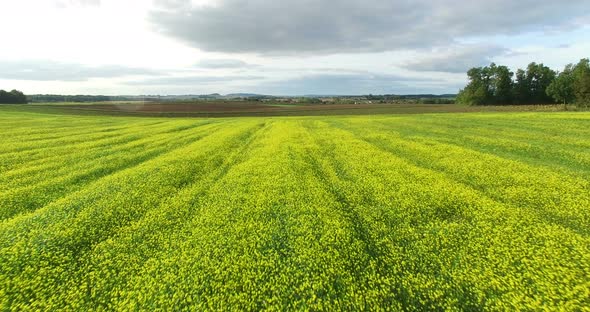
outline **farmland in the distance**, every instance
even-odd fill
[[[317,117],[203,118],[156,118],[60,115],[0,109],[0,310],[231,310],[468,310],[588,310],[590,304],[590,113],[488,113]]]

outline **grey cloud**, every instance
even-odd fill
[[[469,68],[487,65],[491,63],[494,57],[502,55],[507,55],[511,53],[508,49],[498,46],[487,46],[456,46],[451,48],[439,49],[435,49],[431,54],[436,56],[432,56],[402,65],[406,69],[417,71],[448,72],[449,73],[465,73]]]
[[[264,77],[260,76],[237,76],[225,75],[223,76],[194,76],[172,77],[166,77],[147,79],[126,82],[125,84],[129,85],[144,86],[181,86],[205,84],[224,83],[236,82],[243,81],[248,81],[264,79]]]
[[[85,81],[92,78],[113,78],[129,76],[160,75],[161,73],[157,71],[141,68],[137,68],[114,65],[93,66],[71,63],[56,62],[45,60],[35,60],[31,61],[16,61],[14,62],[0,61],[0,79],[40,81]]]
[[[441,0],[437,1],[423,0],[285,0],[279,1],[257,0],[219,0],[209,6],[192,6],[190,0],[159,0],[159,9],[152,11],[149,19],[158,31],[185,41],[203,50],[235,53],[248,52],[267,54],[367,52],[419,48],[452,44],[459,38],[465,38],[539,31],[571,25],[570,20],[589,15],[590,11],[588,0],[555,1],[551,0]]]

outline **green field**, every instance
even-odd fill
[[[486,113],[308,117],[220,118],[163,118],[44,114],[12,109],[0,109],[0,311],[40,310],[286,310],[541,310],[590,311],[590,113]]]

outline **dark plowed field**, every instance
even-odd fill
[[[30,104],[13,108],[46,113],[71,114],[147,116],[172,117],[228,117],[251,116],[293,116],[336,115],[359,115],[392,114],[448,113],[466,112],[525,111],[550,111],[561,110],[561,106],[483,106],[473,107],[448,104],[317,104],[297,104],[293,103],[230,101],[204,101],[200,102],[175,102],[117,103],[113,102],[99,103]]]

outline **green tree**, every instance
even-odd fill
[[[556,76],[556,72],[550,68],[542,64],[530,63],[527,69],[527,77],[530,81],[531,93],[530,103],[537,104],[547,104],[554,103],[554,101],[551,97],[547,95],[546,91],[549,85],[555,80]]]
[[[574,68],[573,64],[568,64],[565,68],[548,87],[546,91],[547,95],[551,96],[556,102],[563,103],[567,110],[567,103],[571,103],[575,100],[574,85],[574,76],[573,74]]]
[[[468,73],[469,83],[464,89],[460,91],[457,97],[457,103],[469,105],[509,104],[511,103],[513,81],[512,81],[513,73],[505,66],[499,66],[493,63],[489,66],[469,69]]]
[[[501,105],[511,104],[512,100],[512,94],[513,82],[512,80],[514,73],[510,71],[508,67],[504,66],[497,66],[496,64],[492,63],[489,69],[491,78],[491,86],[492,98],[493,104],[503,104]]]
[[[2,90],[0,90],[0,104],[23,104],[27,103],[27,98],[22,92],[15,90],[13,90],[9,92]]]
[[[464,89],[460,91],[457,97],[457,103],[461,104],[470,105],[484,105],[489,103],[492,97],[492,95],[489,80],[489,69],[480,67],[470,69],[467,73],[469,81],[468,85]]]
[[[587,107],[590,106],[590,60],[586,58],[581,60],[575,67],[573,71],[573,86],[576,102],[579,106],[583,106]]]
[[[21,92],[17,90],[12,90],[10,93],[11,96],[14,103],[19,104],[23,104],[27,103],[27,99],[25,95]]]
[[[4,90],[0,90],[0,104],[7,104],[8,102],[9,97],[10,97],[9,93]]]
[[[525,71],[521,69],[518,69],[515,76],[515,81],[513,87],[513,104],[522,104],[526,103],[530,97],[530,84],[527,78],[527,75]]]
[[[514,102],[516,104],[545,104],[554,103],[553,98],[547,94],[546,90],[556,77],[556,72],[544,65],[533,62],[528,65],[526,70],[519,69],[516,74],[516,81],[513,88]]]

